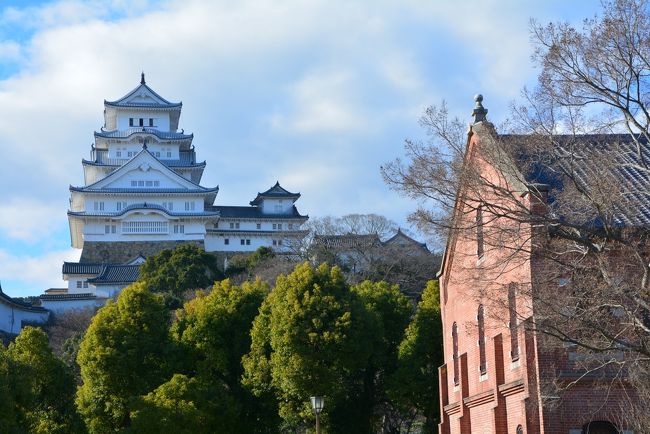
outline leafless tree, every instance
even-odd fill
[[[602,15],[585,21],[581,30],[564,23],[545,25],[531,22],[531,36],[534,47],[533,59],[541,69],[536,89],[523,91],[523,101],[513,105],[509,134],[499,135],[494,127],[485,121],[486,111],[478,100],[473,131],[485,137],[479,149],[466,150],[466,129],[459,119],[450,119],[445,104],[427,109],[421,120],[430,140],[405,142],[406,160],[393,160],[381,169],[387,184],[421,201],[422,206],[411,215],[410,219],[422,229],[446,236],[480,240],[485,256],[499,260],[485,263],[479,276],[468,267],[467,275],[492,281],[526,264],[534,270],[531,281],[517,283],[531,304],[517,313],[529,328],[545,336],[548,346],[572,351],[572,376],[555,375],[553,399],[561,399],[561,392],[586,380],[595,386],[615,389],[626,396],[627,414],[634,414],[633,422],[643,433],[650,421],[645,410],[650,402],[650,244],[648,240],[650,221],[650,10],[646,0],[614,0],[603,3]],[[554,366],[558,373],[567,366]],[[496,299],[505,304],[505,296]]]

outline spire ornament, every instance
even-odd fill
[[[484,122],[487,121],[486,115],[489,111],[482,106],[483,97],[480,93],[474,96],[474,101],[476,102],[475,107],[472,113],[474,119],[474,123]]]
[[[145,74],[143,70],[141,73],[141,82],[139,82],[143,85],[147,84],[146,83],[145,78]]]

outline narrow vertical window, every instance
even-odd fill
[[[484,313],[484,309],[483,305],[479,305],[477,316],[478,328],[478,334],[479,356],[479,370],[481,375],[486,374],[487,370],[486,354],[485,343],[485,334]]]
[[[453,354],[453,377],[454,385],[459,385],[459,369],[458,346],[458,327],[455,321],[452,326],[452,344],[453,350],[452,348]]]
[[[152,127],[154,126],[154,120],[153,118],[149,118],[149,126]]]
[[[139,126],[142,126],[140,127],[144,126],[144,120],[145,119],[141,118],[139,120]]]
[[[477,250],[477,255],[479,259],[483,257],[484,253],[484,247],[483,226],[484,222],[483,221],[483,211],[482,206],[479,206],[476,211],[476,228]]]
[[[519,349],[517,329],[516,295],[516,284],[512,283],[508,285],[508,298],[509,320],[509,327],[511,342],[511,360],[515,361],[519,359]]]
[[[134,126],[134,120],[133,118],[129,118],[129,126],[132,126],[130,127]]]

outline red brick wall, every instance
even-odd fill
[[[533,304],[530,297],[536,273],[549,273],[549,265],[531,259],[533,233],[528,226],[516,226],[510,221],[499,219],[493,221],[484,213],[483,235],[487,243],[482,260],[477,257],[476,229],[470,226],[476,215],[475,211],[458,207],[455,221],[466,221],[468,229],[455,231],[450,237],[440,278],[445,364],[441,370],[441,404],[443,411],[439,433],[515,433],[518,425],[523,425],[525,433],[568,433],[570,429],[579,429],[590,420],[608,420],[616,423],[623,393],[621,388],[607,391],[593,383],[580,383],[557,400],[542,400],[545,382],[554,380],[558,369],[569,372],[573,366],[567,356],[566,349],[560,346],[540,347],[541,340],[524,326],[526,319],[532,317]],[[473,125],[470,135],[467,154],[480,169],[481,175],[495,183],[506,183],[506,179],[497,170],[480,159],[476,151],[489,140],[489,129],[481,125]],[[519,324],[516,330],[519,346],[519,361],[511,360],[511,331],[509,327],[507,288],[513,282],[519,286],[516,303]],[[485,307],[485,348],[487,359],[487,375],[481,376],[479,372],[479,356],[477,314],[480,303]],[[453,385],[454,360],[451,329],[454,322],[458,323],[458,352],[461,360],[460,385]],[[497,200],[501,206],[510,206],[500,198],[489,198],[489,192],[481,194],[482,201]],[[503,237],[500,225],[508,225],[513,238]],[[534,201],[527,206],[542,207]],[[529,197],[524,195],[520,200],[525,201]]]

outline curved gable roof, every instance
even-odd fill
[[[113,101],[104,100],[104,104],[108,106],[123,107],[129,108],[134,107],[161,108],[179,108],[182,106],[182,102],[174,103],[169,101],[162,97],[147,85],[144,76],[143,72],[141,76],[141,81],[139,85],[120,99]]]
[[[283,198],[292,199],[294,203],[301,195],[298,193],[292,193],[280,186],[279,181],[277,181],[276,184],[264,192],[260,193],[258,192],[257,196],[254,200],[250,202],[250,205],[259,205],[263,199],[267,198],[276,199],[285,199]]]
[[[70,191],[99,191],[107,189],[108,185],[123,175],[137,167],[139,167],[143,164],[148,164],[152,168],[156,168],[161,172],[167,174],[170,178],[175,180],[179,185],[186,189],[194,191],[204,192],[208,193],[218,191],[218,187],[212,188],[206,188],[184,177],[170,168],[159,160],[152,154],[148,150],[145,145],[140,152],[131,159],[114,171],[109,174],[105,177],[89,185],[82,187],[70,187]]]

